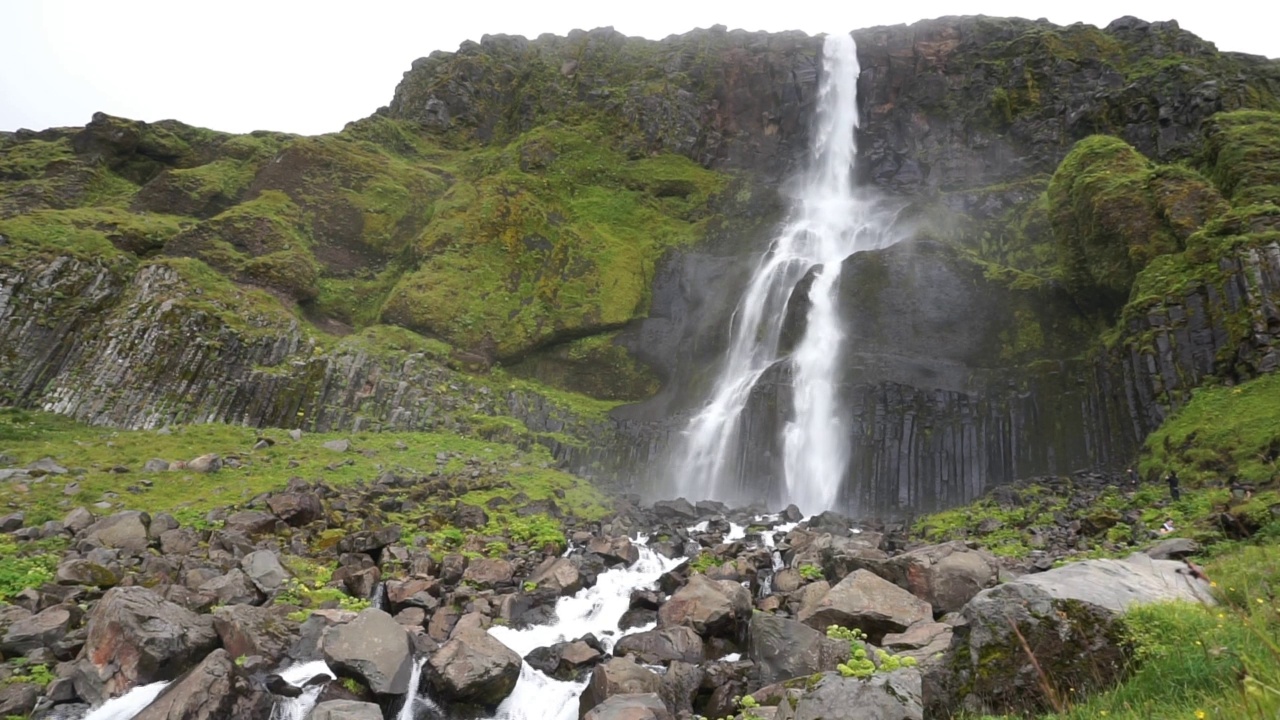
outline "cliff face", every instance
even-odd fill
[[[547,444],[579,470],[611,478],[658,465],[669,439],[712,381],[738,294],[786,207],[786,180],[804,165],[820,65],[820,38],[712,29],[656,41],[626,38],[608,29],[533,40],[495,35],[415,62],[386,108],[337,134],[307,139],[268,132],[236,137],[171,122],[145,124],[99,115],[87,126],[0,137],[0,386],[4,403],[45,407],[96,423],[136,427],[202,420],[335,429],[351,427],[440,428]],[[1280,68],[1274,61],[1222,52],[1171,24],[1121,20],[1104,29],[989,18],[948,18],[855,32],[861,61],[859,172],[897,205],[911,241],[848,259],[840,292],[843,317],[852,318],[842,394],[855,454],[843,497],[858,512],[898,514],[963,502],[997,481],[1127,460],[1143,438],[1200,383],[1240,379],[1274,369],[1278,258],[1275,157]],[[747,418],[746,495],[776,497],[776,431],[790,413],[786,361],[762,378]],[[798,334],[804,313],[794,312],[788,335]]]

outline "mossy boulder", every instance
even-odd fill
[[[1234,204],[1243,205],[1271,202],[1280,204],[1280,113],[1255,110],[1223,113],[1214,116],[1207,124],[1202,161],[1207,171],[1221,190]]]

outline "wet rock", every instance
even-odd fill
[[[369,608],[360,612],[354,620],[327,628],[322,641],[324,658],[335,670],[348,672],[365,682],[374,692],[382,694],[404,694],[407,690],[412,667],[412,647],[406,630],[385,612],[374,608]]]
[[[429,678],[432,686],[444,699],[490,709],[496,706],[511,693],[519,676],[522,658],[485,631],[472,630],[460,634],[442,645],[428,660]]]
[[[661,686],[661,679],[657,674],[637,664],[631,658],[615,658],[594,668],[587,686],[579,698],[579,718],[583,718],[593,709],[615,695],[623,695],[641,693],[659,693]]]
[[[673,594],[658,612],[659,627],[664,628],[685,625],[691,627],[702,637],[721,637],[736,639],[743,637],[753,609],[749,592],[739,584],[731,581],[712,580],[701,574],[694,574],[688,583]]]
[[[0,643],[0,653],[6,656],[24,655],[30,651],[41,648],[52,648],[64,638],[70,628],[78,622],[81,612],[76,606],[57,605],[45,609],[37,614],[10,624]]]
[[[751,618],[749,641],[746,655],[755,665],[757,686],[762,686],[816,673],[835,670],[838,664],[847,660],[850,654],[848,641],[833,640],[821,632],[796,621],[760,612]]]
[[[251,680],[236,667],[230,655],[224,649],[216,649],[197,666],[165,688],[155,700],[135,716],[134,720],[221,720],[234,717],[252,717],[251,711],[270,711],[270,699],[264,691],[254,688]]]
[[[540,589],[548,589],[559,595],[567,596],[572,595],[582,589],[583,585],[581,575],[570,559],[561,557],[549,557],[543,561],[529,578],[529,582],[533,582]]]
[[[305,720],[383,720],[383,713],[378,704],[351,700],[329,700],[316,705]]]
[[[246,555],[241,561],[241,568],[255,586],[264,593],[269,594],[280,588],[290,576],[280,563],[278,558],[274,552],[267,550],[259,550]]]
[[[135,552],[144,550],[148,547],[150,540],[149,531],[150,517],[147,513],[135,511],[125,511],[108,516],[96,522],[84,531],[83,538],[86,542],[103,547],[121,549]]]
[[[653,512],[661,521],[675,524],[697,521],[699,514],[693,504],[683,498],[674,500],[654,502]]]
[[[628,566],[639,560],[639,551],[627,537],[593,537],[588,543],[586,548],[588,552],[597,554],[604,558],[608,565],[623,565]]]
[[[55,572],[55,582],[61,585],[81,585],[100,588],[110,588],[120,583],[120,577],[117,572],[105,566],[83,559],[73,559],[65,561],[58,566]]]
[[[258,607],[250,605],[238,604],[218,608],[212,613],[213,625],[222,645],[232,657],[260,656],[274,663],[284,656],[298,631],[298,624],[287,618],[287,608],[280,606]]]
[[[867,679],[843,678],[837,673],[826,673],[818,683],[801,697],[795,708],[795,720],[820,720],[843,717],[856,717],[860,720],[923,720],[921,675],[914,669],[905,668],[889,673],[878,673]]]
[[[994,585],[998,578],[998,567],[995,558],[985,551],[972,549],[958,541],[920,548],[893,558],[888,564],[891,569],[886,578],[927,602],[939,613],[959,611],[978,592]]]
[[[33,710],[41,695],[39,686],[31,683],[6,683],[0,685],[0,717],[25,717]]]
[[[537,648],[525,656],[524,660],[533,667],[554,678],[565,681],[577,681],[592,667],[602,661],[606,657],[600,644],[593,636],[588,635],[584,639]]]
[[[86,644],[73,674],[77,695],[95,705],[122,694],[138,685],[173,678],[191,667],[216,647],[218,639],[210,617],[197,614],[163,599],[152,590],[137,586],[112,588],[93,606],[88,615]]]
[[[198,591],[212,595],[218,604],[226,605],[243,604],[255,605],[262,602],[263,596],[256,586],[244,572],[236,568],[199,586]]]
[[[695,665],[702,663],[704,659],[703,640],[692,627],[678,626],[659,629],[628,635],[620,639],[614,647],[614,654],[618,656],[634,656],[640,663],[649,665],[666,664],[672,661],[679,661]]]
[[[781,516],[782,520],[787,523],[797,523],[803,519],[803,514],[795,504],[790,504],[782,511]]]
[[[641,694],[621,694],[612,696],[596,706],[585,715],[584,720],[672,720],[672,716],[657,693],[643,693]]]
[[[266,501],[270,512],[292,527],[301,527],[317,520],[323,515],[323,504],[317,495],[307,492],[286,492],[271,497]]]
[[[511,585],[514,573],[514,569],[510,561],[500,558],[483,558],[471,562],[463,574],[463,582],[469,581],[479,587],[491,587]]]
[[[878,643],[884,634],[903,631],[918,621],[932,618],[932,610],[928,604],[899,587],[866,570],[857,570],[828,590],[821,600],[801,610],[798,620],[822,632],[830,625],[862,629],[873,643]]]
[[[676,661],[672,661],[661,679],[660,695],[667,708],[677,717],[691,717],[694,713],[694,703],[703,679],[703,672],[698,666]]]

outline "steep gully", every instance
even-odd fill
[[[824,70],[811,165],[802,179],[794,213],[762,259],[740,303],[735,319],[732,344],[710,398],[689,424],[679,451],[676,492],[684,496],[733,500],[736,494],[735,459],[740,453],[739,421],[757,379],[784,356],[779,349],[784,315],[798,284],[807,281],[810,304],[806,331],[791,353],[795,389],[794,416],[784,429],[786,491],[791,499],[812,514],[834,506],[848,460],[834,389],[842,333],[835,298],[842,260],[858,251],[886,247],[893,239],[878,207],[851,184],[855,150],[857,57],[852,37],[840,34],[825,39]],[[593,634],[609,652],[624,633],[618,628],[633,590],[648,587],[687,558],[667,558],[647,547],[644,535],[637,539],[640,557],[634,564],[602,573],[595,584],[557,602],[555,623],[523,629],[495,626],[488,632],[523,657],[536,648]],[[586,681],[556,681],[525,662],[514,690],[494,712],[494,720],[575,720]],[[317,676],[337,677],[322,660],[280,669],[281,678],[305,691],[297,698],[278,698],[271,720],[304,720],[315,705],[323,685],[307,682]],[[155,683],[137,688],[88,713],[81,720],[130,720],[156,699],[167,683]],[[418,693],[425,657],[415,659],[408,693],[392,717],[403,720],[443,717],[444,711],[426,694]],[[752,540],[771,548],[774,532],[786,532],[796,524],[782,524]],[[727,541],[745,539],[746,528],[732,524]],[[634,633],[653,629],[652,625],[630,629]],[[776,517],[762,516],[755,519],[777,521]],[[781,561],[775,550],[775,570]]]

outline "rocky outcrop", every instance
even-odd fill
[[[493,709],[510,694],[520,674],[521,657],[483,630],[469,630],[450,640],[432,655],[428,662],[430,683],[443,697],[452,701]]]
[[[323,640],[323,650],[326,661],[338,671],[350,673],[361,679],[375,692],[382,694],[403,694],[407,691],[412,668],[412,648],[409,637],[404,628],[383,611],[369,607],[349,622],[336,625],[326,631]]]
[[[986,712],[1036,711],[1049,707],[1038,671],[1027,654],[1029,649],[1040,669],[1049,677],[1054,688],[1073,688],[1080,693],[1121,680],[1129,669],[1126,641],[1118,620],[1123,611],[1135,605],[1170,600],[1213,602],[1207,583],[1189,576],[1183,563],[1135,555],[1126,560],[1095,560],[1073,563],[1046,572],[1023,576],[977,594],[962,611],[966,623],[956,628],[961,641],[952,660],[937,669],[945,678],[945,690],[928,699],[930,712],[945,718],[961,706]]]
[[[837,665],[849,659],[849,642],[829,639],[825,634],[796,621],[765,613],[753,614],[750,626],[750,637],[746,656],[755,664],[756,682],[760,687],[798,677],[806,677],[819,672],[834,671]]]
[[[144,587],[122,587],[109,590],[87,616],[87,636],[83,652],[77,663],[74,678],[76,694],[95,705],[120,695],[138,685],[175,678],[201,660],[216,646],[218,640],[210,617],[196,614],[164,599]]]
[[[818,630],[825,630],[832,625],[863,630],[872,642],[879,642],[886,633],[901,632],[917,622],[932,618],[932,611],[929,605],[906,591],[866,570],[857,570],[832,587],[815,603],[801,609],[798,618],[801,622]]]

